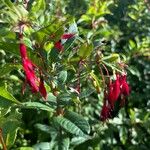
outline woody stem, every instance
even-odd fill
[[[3,148],[3,150],[7,150],[7,148],[2,135],[2,129],[0,127],[0,143],[2,144]]]

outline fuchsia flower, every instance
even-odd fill
[[[126,75],[124,75],[120,77],[120,82],[121,90],[121,94],[125,95],[123,96],[128,96],[130,92],[130,89],[128,83],[126,81]]]
[[[47,98],[47,94],[44,84],[44,83],[42,76],[40,80],[39,91],[44,98],[46,99]]]
[[[101,111],[100,118],[101,121],[105,121],[109,118],[111,117],[111,112],[112,110],[110,105],[108,105],[110,104],[106,102],[108,101],[105,101]]]
[[[59,41],[57,41],[54,45],[55,48],[58,49],[59,53],[60,52],[64,50],[64,48],[62,44],[60,39]],[[61,38],[62,39],[69,39],[73,37],[74,37],[75,34],[70,33],[66,33],[62,35]]]
[[[61,45],[61,41],[59,41],[55,43],[54,46],[57,50],[58,49],[59,52],[63,51],[64,48],[62,44]]]
[[[25,73],[26,77],[26,81],[30,86],[32,90],[33,93],[35,93],[39,91],[38,83],[39,81],[35,74],[34,70],[32,69],[33,67],[32,61],[31,63],[28,59],[24,59],[23,62],[23,66]]]
[[[104,99],[104,104],[102,108],[100,116],[101,120],[101,121],[105,121],[109,118],[111,118],[112,114],[115,110],[114,111],[115,107],[114,109],[115,104],[119,101],[121,107],[125,102],[125,96],[128,96],[130,92],[130,89],[128,83],[126,81],[126,75],[121,75],[117,74],[116,76],[116,80],[114,82],[110,81],[108,87],[108,89],[106,89]],[[107,102],[107,106],[106,104]],[[121,96],[122,95],[124,96]]]
[[[20,53],[21,55],[23,68],[25,72],[26,77],[25,84],[25,86],[27,82],[28,83],[33,93],[35,93],[40,92],[42,96],[46,99],[47,94],[45,89],[43,81],[39,81],[39,79],[36,75],[35,72],[35,68],[39,69],[36,65],[32,63],[32,61],[28,59],[27,54],[26,46],[22,43],[20,43]],[[25,88],[24,86],[23,91],[24,93]]]
[[[24,44],[20,43],[19,47],[20,46],[19,50],[20,49],[21,58],[23,59],[27,58],[27,53],[26,46]]]
[[[116,76],[117,78],[112,84],[111,80],[109,84],[108,96],[108,100],[113,108],[114,106],[114,104],[117,100],[120,94],[120,88],[119,75]]]
[[[68,39],[72,38],[75,34],[70,33],[66,33],[62,35],[61,39]]]

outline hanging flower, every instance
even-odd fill
[[[63,48],[64,50],[62,43],[61,45],[61,40],[57,42],[54,44],[54,46],[59,52],[63,51]]]
[[[103,121],[104,121],[108,120],[111,116],[111,110],[112,112],[111,107],[107,101],[105,101],[102,108],[100,116],[100,120]]]
[[[24,59],[28,58],[27,57],[27,53],[26,46],[22,43],[21,42],[19,46],[20,46],[19,50],[20,49],[21,58]]]
[[[106,87],[109,89],[105,89],[104,100],[104,105],[103,105],[100,117],[101,121],[105,121],[110,118],[114,118],[119,111],[122,106],[124,106],[126,98],[126,96],[128,96],[130,92],[130,89],[128,84],[126,80],[126,75],[122,75],[116,74],[116,80],[114,82],[110,81],[108,86]]]
[[[128,96],[130,92],[130,89],[128,84],[126,80],[126,75],[122,75],[120,78],[121,90],[121,94],[125,95],[123,96]]]
[[[34,71],[32,62],[30,60],[26,59],[24,59],[23,62],[23,67],[25,72],[26,78],[27,83],[29,84],[31,88],[33,93],[38,92],[39,91],[38,84],[39,81],[37,76],[36,76]]]
[[[55,43],[54,46],[60,53],[62,50],[63,52],[64,48],[61,42],[61,39],[69,39],[73,37],[74,37],[75,34],[70,33],[66,33],[62,35],[60,40]]]
[[[30,86],[32,90],[32,92],[37,92],[39,91],[38,84],[38,79],[35,74],[34,69],[35,65],[31,62],[32,61],[28,59],[27,54],[26,47],[22,42],[20,45],[20,53],[21,55],[23,68],[25,72],[26,77],[26,81]]]
[[[19,49],[20,47],[20,52],[22,60],[22,63],[26,78],[24,88],[23,86],[23,91],[22,91],[24,94],[25,87],[27,83],[28,83],[33,93],[35,93],[40,92],[42,96],[46,99],[47,94],[46,92],[46,88],[45,90],[43,79],[42,80],[38,80],[40,79],[36,76],[35,69],[39,69],[35,64],[34,65],[30,59],[28,59],[27,54],[26,46],[22,43],[20,43]]]
[[[119,75],[116,75],[116,80],[112,83],[111,81],[109,84],[109,88],[108,92],[109,90],[108,95],[108,100],[113,108],[114,104],[117,100],[120,94],[120,88]]]
[[[61,39],[69,39],[73,37],[74,37],[75,34],[70,33],[66,33],[62,35]]]
[[[46,87],[45,89],[43,78],[41,76],[40,80],[39,91],[43,98],[44,97],[46,100],[47,96]]]

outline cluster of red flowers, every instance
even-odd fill
[[[20,54],[22,59],[22,63],[26,78],[25,83],[23,89],[22,93],[23,92],[24,94],[25,87],[27,83],[28,83],[33,93],[35,93],[39,92],[43,98],[44,96],[45,100],[47,96],[46,88],[45,88],[43,79],[42,74],[39,68],[28,58],[27,53],[26,47],[24,43],[23,45],[22,38],[23,40],[23,36],[21,33],[19,36],[21,42],[20,43]],[[75,35],[70,33],[66,33],[62,35],[60,41],[56,42],[54,45],[55,48],[60,52],[64,50],[64,48],[61,42],[62,39],[66,40],[71,38]],[[36,76],[35,69],[40,71],[40,78]]]
[[[20,52],[20,54],[22,59],[22,63],[26,78],[25,81],[25,85],[23,89],[23,94],[25,89],[26,83],[28,83],[31,88],[32,92],[35,93],[40,92],[41,96],[45,98],[46,100],[47,94],[46,90],[45,88],[43,79],[41,73],[40,74],[40,78],[36,76],[35,72],[35,68],[36,69],[40,70],[39,69],[34,63],[33,65],[32,61],[28,58],[27,53],[27,52],[25,44],[21,43],[20,44],[20,48],[19,46]]]
[[[105,90],[104,101],[104,103],[101,111],[100,118],[101,121],[106,121],[108,119],[113,117],[112,115],[115,108],[115,104],[119,101],[120,105],[120,107],[124,104],[126,96],[128,96],[130,92],[130,89],[128,84],[126,80],[126,75],[121,75],[117,74],[116,77],[116,79],[113,83],[110,79],[109,85],[107,86],[107,90]]]

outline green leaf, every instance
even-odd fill
[[[69,150],[69,146],[70,142],[69,138],[61,137],[59,137],[58,142],[54,145],[56,145],[54,149],[57,150]]]
[[[8,121],[4,126],[3,129],[4,127],[7,131],[6,141],[6,145],[13,145],[13,143],[14,143],[17,136],[17,132],[19,128],[18,125],[19,127],[19,122],[12,121]]]
[[[56,20],[56,22],[49,25],[40,29],[32,34],[32,36],[38,43],[42,43],[44,41],[45,43],[45,40],[48,40],[55,43],[56,42],[60,40],[61,36],[64,32],[64,28],[61,26],[64,25],[60,22],[57,22]]]
[[[90,74],[91,78],[92,77],[94,81],[93,82],[94,86],[98,88],[100,92],[101,88],[100,82],[101,83],[99,79],[94,73],[93,70]]]
[[[90,132],[90,126],[88,122],[89,121],[87,121],[80,115],[74,112],[70,111],[66,111],[64,117],[71,121],[73,123],[85,133],[85,134],[89,134]]]
[[[93,44],[91,43],[92,44],[85,43],[82,45],[81,46],[79,49],[78,54],[81,58],[85,58],[89,56],[90,56],[90,55],[93,50]]]
[[[71,145],[78,145],[85,142],[86,141],[90,139],[90,138],[85,137],[87,138],[83,137],[75,137],[71,139]]]
[[[0,86],[0,96],[8,100],[9,101],[10,101],[17,104],[21,104],[21,102],[19,102],[15,97],[14,98],[12,94],[7,91],[6,86],[2,85],[4,86]]]
[[[8,7],[12,9],[14,9],[14,7],[13,3],[9,0],[2,0],[3,3]]]
[[[61,71],[58,77],[59,82],[64,83],[67,79],[67,71]]]
[[[21,65],[10,64],[6,64],[1,68],[0,69],[0,76],[4,76],[9,73],[13,70],[17,69],[22,68]]]
[[[50,107],[44,104],[37,102],[26,102],[22,104],[26,107],[25,108],[33,109],[37,109],[44,110],[50,112],[54,111],[53,108]]]
[[[108,56],[103,57],[102,60],[104,61],[111,62],[115,62],[120,60],[120,58],[119,54],[115,53],[111,54]]]
[[[46,133],[51,135],[51,139],[53,140],[57,137],[58,131],[57,132],[56,128],[43,124],[37,123],[35,126],[36,128]]]
[[[15,43],[12,43],[0,42],[0,49],[2,49],[7,52],[14,53],[12,54],[19,55],[20,57],[19,46],[19,45]]]
[[[37,0],[39,1],[34,1],[32,4],[32,6],[30,10],[30,15],[34,14],[34,15],[38,16],[43,12],[44,12],[46,7],[46,3],[45,0]]]
[[[0,117],[0,125],[2,129],[5,142],[8,147],[12,146],[15,141],[15,140],[17,136],[17,132],[20,127],[21,123],[21,115],[18,111],[13,109],[9,115],[7,114],[6,116],[2,117]]]
[[[51,42],[46,42],[44,45],[44,50],[48,53],[50,53],[51,50],[54,46],[55,45]]]
[[[68,93],[62,92],[64,93],[60,93],[57,98],[59,100],[59,104],[63,107],[68,105],[69,106],[73,104],[72,102],[72,98],[70,94]]]
[[[21,148],[17,148],[17,150],[34,150],[34,148],[30,147],[19,147]]]
[[[79,96],[80,98],[80,99],[89,97],[94,91],[95,93],[95,89],[87,88],[81,92]]]
[[[25,11],[28,12],[22,7],[20,6],[18,7],[22,9],[20,10],[9,0],[2,0],[2,2],[6,5],[9,10],[8,11],[10,14],[13,13],[17,15],[18,17],[18,21],[20,17],[20,20],[22,18],[22,14],[27,14],[25,12]],[[23,8],[24,10],[22,13]],[[23,13],[23,12],[24,12],[25,13]],[[12,19],[13,19],[13,18],[12,17]]]
[[[75,124],[69,120],[61,116],[57,116],[59,117],[54,117],[54,121],[57,127],[59,125],[60,126],[67,131],[78,136],[85,136],[84,132]]]
[[[135,42],[133,40],[129,40],[129,45],[130,49],[135,49],[137,46]]]
[[[50,150],[51,148],[50,143],[48,142],[43,142],[39,143],[33,146],[34,150]]]

